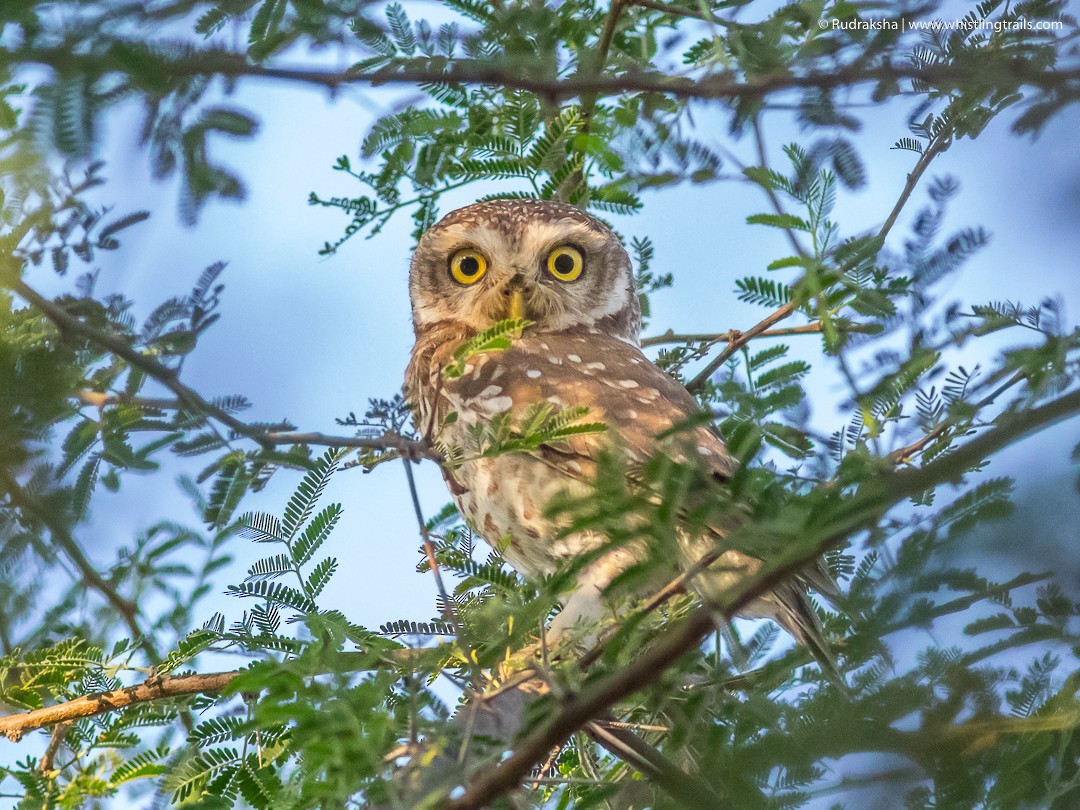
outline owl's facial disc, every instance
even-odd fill
[[[424,234],[414,255],[410,280],[414,320],[417,330],[440,324],[457,324],[479,332],[504,319],[526,319],[534,323],[533,331],[559,331],[583,328],[611,333],[636,341],[639,324],[639,310],[629,258],[614,234],[599,222],[573,206],[547,201],[525,200],[502,200],[479,203],[451,213]]]

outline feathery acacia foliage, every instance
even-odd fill
[[[982,469],[995,452],[1080,411],[1080,335],[1056,301],[940,303],[942,283],[978,257],[989,236],[977,225],[946,231],[961,185],[927,173],[939,156],[1009,116],[1015,133],[1034,133],[1080,95],[1076,21],[1062,2],[976,3],[958,27],[915,29],[939,13],[931,6],[908,10],[904,27],[858,25],[900,14],[870,3],[590,2],[533,3],[445,0],[434,23],[421,6],[332,0],[163,1],[153,4],[11,2],[0,7],[0,725],[0,792],[24,807],[128,806],[152,780],[159,804],[216,807],[739,807],[862,806],[866,788],[892,807],[1074,807],[1080,800],[1079,630],[1075,597],[1034,559],[1032,571],[1004,576],[964,548],[1010,516],[1020,488]],[[156,178],[177,177],[179,216],[191,224],[215,201],[243,199],[243,177],[211,157],[223,138],[254,140],[258,123],[241,90],[251,77],[321,89],[388,84],[411,100],[371,123],[356,154],[333,165],[357,190],[348,196],[309,195],[345,224],[328,220],[324,256],[407,215],[417,237],[440,216],[445,196],[561,198],[603,217],[632,215],[673,184],[739,182],[760,190],[764,208],[746,220],[747,239],[775,233],[787,248],[722,291],[763,310],[757,325],[702,335],[660,334],[658,362],[696,396],[740,465],[722,485],[691,461],[658,456],[629,467],[606,456],[590,493],[551,504],[575,528],[652,551],[615,585],[627,597],[602,642],[579,655],[550,656],[540,631],[585,560],[542,581],[524,582],[448,507],[426,520],[415,498],[424,570],[439,580],[434,616],[385,617],[369,630],[326,603],[326,585],[352,565],[334,534],[344,507],[321,502],[331,478],[399,458],[436,460],[448,474],[467,457],[523,452],[605,428],[580,408],[541,408],[476,426],[470,447],[426,447],[398,394],[338,421],[354,433],[337,437],[239,417],[252,403],[241,393],[206,398],[185,383],[184,363],[219,317],[225,264],[187,270],[196,283],[139,318],[127,295],[99,292],[94,262],[150,214],[100,206],[108,167],[93,158],[107,121],[126,104],[142,106],[142,148]],[[724,623],[721,642],[710,632],[767,587],[822,554],[846,593],[832,609],[817,608],[846,688],[768,626]],[[91,510],[136,474],[163,476],[170,455],[201,459],[202,470],[181,482],[200,520],[192,527],[158,519],[104,564],[83,535]],[[866,186],[869,176],[852,138],[867,102],[907,105],[909,130],[893,137],[912,165],[906,185],[872,231],[853,231],[836,213],[837,198]],[[702,607],[673,576],[676,519],[688,528],[733,524],[725,544],[765,560],[762,572]],[[497,682],[537,696],[501,741],[472,702],[450,704]],[[504,350],[529,323],[510,320],[465,341],[443,373],[460,376],[470,355]],[[647,237],[629,242],[643,301],[673,283]],[[829,368],[843,384],[841,426],[810,407],[806,383]],[[775,165],[764,146],[774,115],[789,115],[804,131]],[[249,495],[294,472],[293,494],[276,513],[250,511]],[[297,67],[314,48],[334,48],[347,70]],[[222,571],[245,542],[259,555],[230,586]],[[228,589],[235,613],[207,615],[205,596]],[[802,333],[820,337],[820,357],[792,352]],[[844,778],[850,761],[865,765],[859,785]]]

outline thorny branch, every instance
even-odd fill
[[[15,279],[10,286],[20,296],[53,322],[63,336],[77,335],[104,349],[155,380],[170,390],[185,407],[207,415],[239,434],[253,440],[269,451],[275,444],[265,438],[261,433],[221,408],[208,401],[197,392],[181,382],[176,371],[139,351],[119,336],[99,329],[84,322],[30,287],[22,279]]]
[[[58,723],[67,723],[119,710],[135,704],[220,691],[241,675],[250,674],[250,670],[236,670],[223,672],[177,676],[166,675],[147,678],[143,683],[102,693],[93,693],[65,702],[17,714],[0,717],[0,735],[16,742],[27,732],[51,726]],[[343,658],[355,661],[344,668],[348,671],[364,672],[413,666],[420,650],[403,648],[384,652],[374,662],[368,652],[345,653]]]
[[[55,726],[46,750],[42,756],[38,766],[39,771],[48,776],[53,770],[55,758],[71,726],[71,721],[59,723]]]
[[[790,316],[796,309],[794,302],[789,302],[779,308],[748,330],[740,333],[728,341],[728,345],[713,359],[685,386],[692,392],[701,388],[713,374],[749,341],[762,335],[774,325]]]

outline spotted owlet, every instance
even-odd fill
[[[405,379],[415,424],[428,440],[458,446],[467,445],[471,427],[508,412],[515,421],[539,402],[559,408],[588,407],[588,420],[603,420],[608,430],[532,450],[464,460],[447,480],[462,515],[524,576],[552,573],[569,558],[602,546],[605,538],[586,532],[565,535],[546,515],[545,508],[556,493],[586,493],[602,448],[615,446],[632,460],[641,460],[657,451],[657,436],[701,412],[690,393],[643,355],[639,345],[640,311],[630,259],[615,235],[603,224],[576,207],[552,201],[500,200],[474,204],[448,214],[422,236],[411,262],[410,289],[416,340]],[[577,622],[600,619],[606,610],[603,593],[614,577],[634,562],[634,550],[626,546],[606,553],[585,568],[548,632],[554,644]],[[745,606],[743,615],[772,618],[799,640],[819,652],[819,628],[802,583],[792,579]],[[505,350],[472,355],[457,377],[443,373],[461,345],[480,332],[508,318],[524,318],[533,323]],[[688,431],[689,444],[716,477],[727,477],[737,465],[714,430],[699,423]],[[721,572],[707,575],[718,590],[754,572],[759,562],[730,549],[720,557]],[[814,587],[828,588],[828,578],[814,571]]]

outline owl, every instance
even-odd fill
[[[555,495],[587,493],[601,452],[615,450],[634,463],[662,450],[675,455],[693,452],[714,476],[726,479],[738,466],[718,435],[702,422],[679,433],[683,441],[666,448],[658,445],[658,436],[687,423],[701,410],[687,390],[643,355],[639,344],[640,309],[631,263],[618,238],[603,224],[575,206],[553,201],[516,199],[480,202],[449,213],[422,236],[411,261],[410,288],[415,343],[406,375],[406,393],[417,429],[432,443],[466,446],[477,425],[496,418],[518,420],[540,402],[558,409],[588,407],[588,421],[601,420],[608,429],[525,451],[465,459],[446,479],[462,516],[526,578],[551,573],[576,556],[602,548],[605,538],[589,531],[566,533],[545,511]],[[547,641],[554,646],[607,615],[606,589],[619,574],[635,563],[639,548],[629,545],[603,552],[583,569],[547,632]],[[806,582],[828,593],[833,587],[826,573],[817,568],[762,595],[743,609],[742,615],[771,618],[817,654],[823,650],[818,621],[807,599]],[[444,373],[458,348],[478,333],[507,318],[524,318],[532,322],[507,349],[471,355],[457,376]],[[717,592],[754,573],[760,562],[728,549],[703,578]],[[700,559],[701,540],[677,538]],[[713,548],[720,539],[719,530],[706,544]]]

